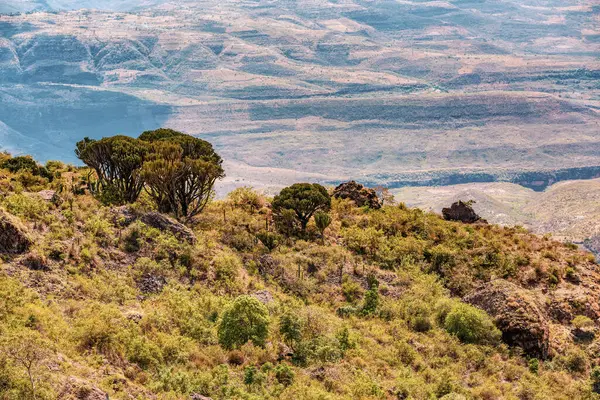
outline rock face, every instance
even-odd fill
[[[482,309],[495,319],[497,327],[501,330],[503,339],[507,344],[521,347],[528,355],[544,359],[548,357],[549,341],[549,328],[548,321],[540,311],[534,300],[527,295],[527,291],[505,280],[499,279],[486,284],[465,297],[465,301]]]
[[[373,209],[377,209],[381,208],[382,204],[375,191],[375,190],[367,188],[360,184],[354,181],[350,181],[341,184],[335,188],[333,195],[335,198],[348,199],[352,200],[359,207],[367,206]]]
[[[481,220],[480,216],[476,214],[472,207],[468,202],[459,201],[453,204],[452,204],[450,208],[443,208],[442,213],[445,220],[454,221],[458,221],[466,223],[473,223]]]
[[[261,303],[266,304],[272,303],[274,300],[272,294],[267,290],[261,290],[254,293],[253,296],[258,299]]]
[[[163,288],[167,283],[165,277],[153,275],[149,273],[146,273],[137,279],[137,285],[140,290],[144,293],[148,294],[152,294],[161,292]]]
[[[192,231],[184,225],[178,222],[174,219],[166,216],[157,212],[149,212],[141,216],[140,220],[146,224],[162,231],[168,231],[178,238],[192,244],[196,242],[196,237]]]
[[[19,254],[27,252],[29,248],[32,244],[32,240],[29,236],[25,228],[18,219],[1,210],[0,211],[0,253],[11,254]]]
[[[65,384],[58,395],[57,399],[64,399],[93,400],[107,400],[109,397],[105,392],[96,387],[92,386],[77,378],[71,377]]]
[[[212,398],[195,393],[193,393],[190,395],[190,399],[193,400],[212,400]]]
[[[186,241],[191,244],[196,243],[196,238],[193,232],[184,225],[172,218],[157,212],[149,212],[140,215],[127,206],[122,206],[111,209],[112,221],[116,226],[126,227],[138,219],[147,225],[163,231],[167,231],[171,233],[179,239]]]

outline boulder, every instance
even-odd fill
[[[42,190],[37,193],[43,200],[50,202],[54,202],[58,201],[59,197],[56,191],[54,190]]]
[[[548,358],[549,338],[549,327],[547,319],[540,311],[534,300],[530,298],[525,290],[506,280],[498,279],[485,284],[468,295],[463,299],[467,302],[482,309],[495,319],[496,325],[502,333],[502,338],[507,344],[521,347],[528,356],[544,359]]]
[[[21,254],[27,252],[33,242],[22,223],[16,218],[5,212],[0,209],[0,253],[9,254]]]
[[[122,206],[116,207],[111,209],[111,213],[112,221],[115,226],[125,227],[128,226],[138,219],[137,213],[128,206]]]
[[[78,378],[70,377],[65,384],[57,397],[58,400],[64,399],[91,400],[106,400],[109,398],[106,392]]]
[[[454,221],[458,221],[466,223],[473,223],[481,220],[480,216],[476,214],[476,213],[472,207],[470,202],[459,201],[452,204],[450,208],[443,208],[442,213],[445,220]]]
[[[341,184],[334,189],[333,197],[343,199],[350,199],[359,207],[366,206],[373,209],[378,209],[383,206],[374,189],[367,188],[360,184],[354,181],[350,181]]]
[[[166,280],[163,276],[159,276],[149,273],[145,273],[137,279],[137,285],[140,290],[141,291],[146,294],[151,294],[160,293],[166,284]]]
[[[191,244],[196,243],[196,238],[193,232],[187,227],[176,220],[163,214],[157,212],[139,213],[135,212],[130,206],[121,206],[120,207],[116,207],[111,210],[112,220],[113,224],[117,226],[124,227],[128,226],[138,219],[147,225],[163,231],[170,232],[179,239],[186,241]]]
[[[198,394],[199,393],[192,393],[190,396],[190,400],[212,400],[212,398]]]
[[[172,218],[157,212],[144,213],[139,219],[144,223],[159,230],[171,232],[174,236],[181,240],[187,241],[188,243],[192,244],[196,242],[196,237],[192,231],[184,225]]]
[[[580,343],[590,343],[594,340],[596,336],[595,327],[580,327],[572,329],[572,333],[574,341]]]
[[[267,290],[261,290],[254,293],[253,296],[257,299],[262,303],[266,305],[267,304],[272,303],[274,300],[272,294]]]

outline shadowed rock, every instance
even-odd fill
[[[91,400],[107,400],[109,397],[104,391],[78,378],[70,377],[63,387],[57,398],[58,399],[68,399]]]
[[[481,220],[480,216],[476,214],[469,202],[458,201],[453,204],[450,208],[443,208],[442,213],[445,220],[454,221],[458,221],[466,223],[473,223]]]
[[[170,231],[174,236],[191,244],[195,243],[196,239],[195,235],[189,228],[173,219],[157,212],[149,212],[141,216],[140,220],[146,224],[162,231]]]
[[[171,233],[176,237],[181,240],[187,241],[188,243],[193,244],[196,242],[196,238],[194,234],[189,228],[172,218],[157,212],[150,212],[141,214],[137,213],[128,206],[122,206],[120,207],[116,207],[111,210],[112,217],[112,221],[116,226],[126,227],[138,219],[147,225],[164,232],[166,231]]]
[[[0,211],[0,253],[11,254],[19,254],[27,252],[29,248],[33,243],[22,223],[16,218],[1,210]]]
[[[212,400],[212,398],[198,394],[199,393],[194,393],[190,395],[190,400]]]
[[[367,206],[373,209],[379,209],[382,205],[374,189],[367,188],[360,184],[354,181],[350,181],[341,184],[334,189],[333,197],[343,199],[350,199],[359,207]]]
[[[535,303],[528,295],[527,291],[506,280],[498,279],[484,285],[465,297],[465,301],[482,309],[493,317],[497,326],[502,333],[502,338],[507,344],[521,347],[528,355],[544,359],[548,357],[549,339],[549,331],[548,322]]]

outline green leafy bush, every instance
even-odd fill
[[[487,344],[498,344],[501,334],[494,324],[490,317],[483,311],[470,305],[462,303],[456,303],[447,315],[444,324],[446,331],[455,336],[464,343]]]
[[[259,301],[255,298],[250,296],[239,296],[224,312],[218,328],[218,335],[219,343],[226,349],[233,349],[241,346],[248,342],[252,342],[256,346],[263,347],[269,332],[269,325],[270,321],[268,309]]]

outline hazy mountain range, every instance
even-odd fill
[[[57,158],[74,162],[73,143],[84,136],[99,137],[122,133],[135,135],[146,129],[167,126],[204,137],[214,143],[226,161],[229,185],[250,184],[261,188],[305,179],[333,183],[349,178],[392,187],[505,180],[540,190],[556,180],[597,177],[600,170],[600,7],[591,1],[493,0],[417,1],[362,0],[268,1],[26,1],[4,0],[0,6],[0,21],[0,146],[11,151],[30,153],[42,160]]]

